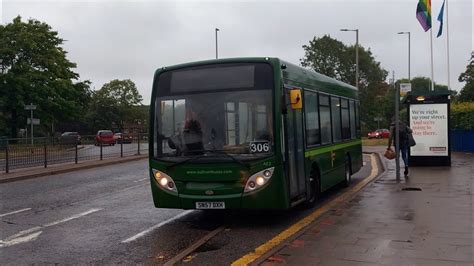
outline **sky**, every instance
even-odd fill
[[[355,44],[355,32],[340,32],[341,28],[359,29],[359,44],[370,49],[376,60],[397,79],[408,77],[408,36],[396,34],[401,31],[411,31],[411,77],[422,76],[431,77],[430,56],[430,32],[424,32],[415,16],[418,0],[354,0],[270,1],[266,0],[254,1],[184,1],[180,0],[170,1],[65,0],[61,1],[35,0],[0,0],[0,21],[4,26],[19,14],[24,20],[32,18],[48,23],[65,41],[63,45],[70,61],[77,63],[76,71],[82,80],[91,80],[93,89],[99,90],[105,82],[115,79],[130,79],[135,82],[144,99],[143,104],[149,104],[153,74],[157,68],[182,63],[215,58],[215,28],[219,28],[218,37],[219,58],[244,57],[250,56],[277,57],[298,64],[304,55],[303,46],[315,37],[321,37],[326,34],[348,45]],[[440,23],[436,20],[443,0],[432,0],[434,77],[435,83],[448,84],[446,26],[449,22],[450,88],[460,91],[464,84],[457,81],[460,73],[464,72],[473,51],[473,0],[449,0],[448,21],[441,37],[435,38]]]

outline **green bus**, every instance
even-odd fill
[[[358,93],[355,87],[276,58],[264,57],[209,60],[160,68],[155,72],[150,109],[149,167],[154,205],[159,208],[202,209],[287,209],[301,203],[312,204],[317,201],[320,193],[338,184],[350,185],[351,175],[362,167]]]

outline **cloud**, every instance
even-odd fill
[[[78,64],[77,71],[83,79],[89,79],[97,89],[112,79],[132,79],[137,85],[147,104],[150,98],[153,73],[158,67],[199,60],[215,58],[215,27],[219,28],[219,57],[264,56],[276,56],[298,64],[304,53],[301,46],[308,43],[315,36],[320,37],[327,34],[348,44],[355,43],[355,34],[351,32],[339,32],[340,28],[358,28],[360,32],[360,43],[365,47],[370,47],[374,55],[384,68],[395,72],[396,78],[407,77],[408,49],[407,36],[395,34],[400,31],[411,31],[411,76],[430,76],[429,33],[425,33],[415,18],[416,1],[350,1],[212,1],[175,1],[171,2],[155,1],[45,1],[2,1],[2,23],[9,23],[17,14],[25,18],[34,18],[49,24],[66,40],[64,47],[69,53],[70,60]],[[450,1],[449,12],[451,71],[451,86],[459,90],[463,85],[457,82],[457,78],[464,70],[472,50],[472,3],[468,0]],[[440,39],[433,38],[434,46],[435,82],[447,84],[446,45],[446,33]],[[433,17],[436,17],[442,1],[433,0]],[[434,31],[439,24],[433,19]]]

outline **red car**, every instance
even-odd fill
[[[120,143],[132,143],[132,136],[126,133],[115,133],[114,136],[115,141],[119,144]]]
[[[389,138],[390,135],[390,131],[387,129],[378,129],[374,131],[368,133],[368,137],[369,139],[374,138]]]
[[[99,130],[96,135],[95,140],[95,145],[98,146],[102,144],[113,145],[115,145],[115,142],[116,140],[112,131],[110,130]]]

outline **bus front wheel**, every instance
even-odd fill
[[[308,207],[313,207],[316,203],[321,193],[320,182],[320,176],[319,171],[315,168],[313,168],[310,178],[309,183],[309,188],[308,194],[309,192],[309,196],[307,199],[305,205]]]

